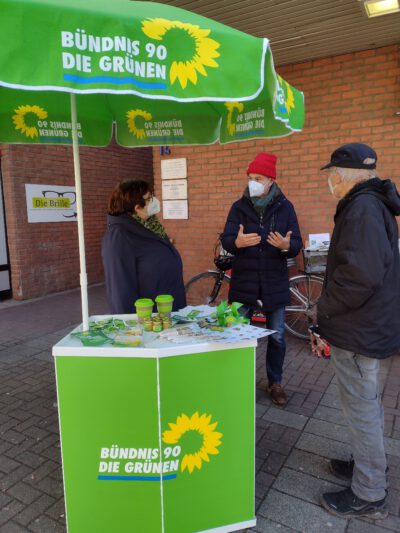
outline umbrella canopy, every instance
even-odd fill
[[[275,72],[268,40],[256,38],[201,16],[164,4],[115,0],[0,0],[1,17],[0,22],[0,142],[15,143],[72,143],[69,93],[77,94],[80,145],[105,146],[111,141],[112,123],[116,122],[116,141],[126,147],[177,144],[207,144],[287,135],[302,128],[304,117],[303,95],[280,78]]]
[[[105,146],[109,144],[114,124],[118,144],[127,147],[161,145],[226,143],[256,138],[279,137],[301,130],[304,120],[304,96],[276,74],[268,40],[256,38],[188,11],[162,4],[119,0],[0,0],[0,143],[73,144],[74,152],[79,237],[80,243],[82,293],[86,292],[86,280],[78,145]],[[83,324],[87,327],[87,305],[83,305]]]

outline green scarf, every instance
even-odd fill
[[[166,238],[167,236],[165,229],[158,219],[156,215],[151,215],[148,219],[144,220],[134,213],[132,216],[133,219],[158,236],[162,239]]]
[[[268,194],[265,196],[256,197],[252,197],[250,198],[255,209],[259,215],[263,215],[264,212],[267,207],[272,201],[274,199],[275,195],[278,190],[277,184],[273,183],[270,188]]]

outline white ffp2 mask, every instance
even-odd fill
[[[332,195],[335,195],[335,189],[338,184],[333,185],[332,182],[330,175],[328,178],[328,186],[330,191]]]
[[[250,197],[256,197],[261,196],[264,192],[264,185],[261,183],[253,180],[249,180],[248,185],[248,186]]]
[[[149,217],[155,215],[160,212],[160,202],[156,197],[152,197],[149,202],[147,206],[147,212]]]

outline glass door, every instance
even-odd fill
[[[1,171],[0,172],[0,299],[8,298],[11,297],[10,272],[10,268],[8,252],[7,239],[3,193]]]

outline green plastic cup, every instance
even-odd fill
[[[136,312],[138,319],[139,322],[144,322],[145,318],[148,318],[152,316],[152,312],[154,303],[152,299],[144,298],[135,301]]]
[[[158,295],[155,299],[157,306],[158,313],[167,314],[171,313],[173,305],[174,298],[170,295]]]

